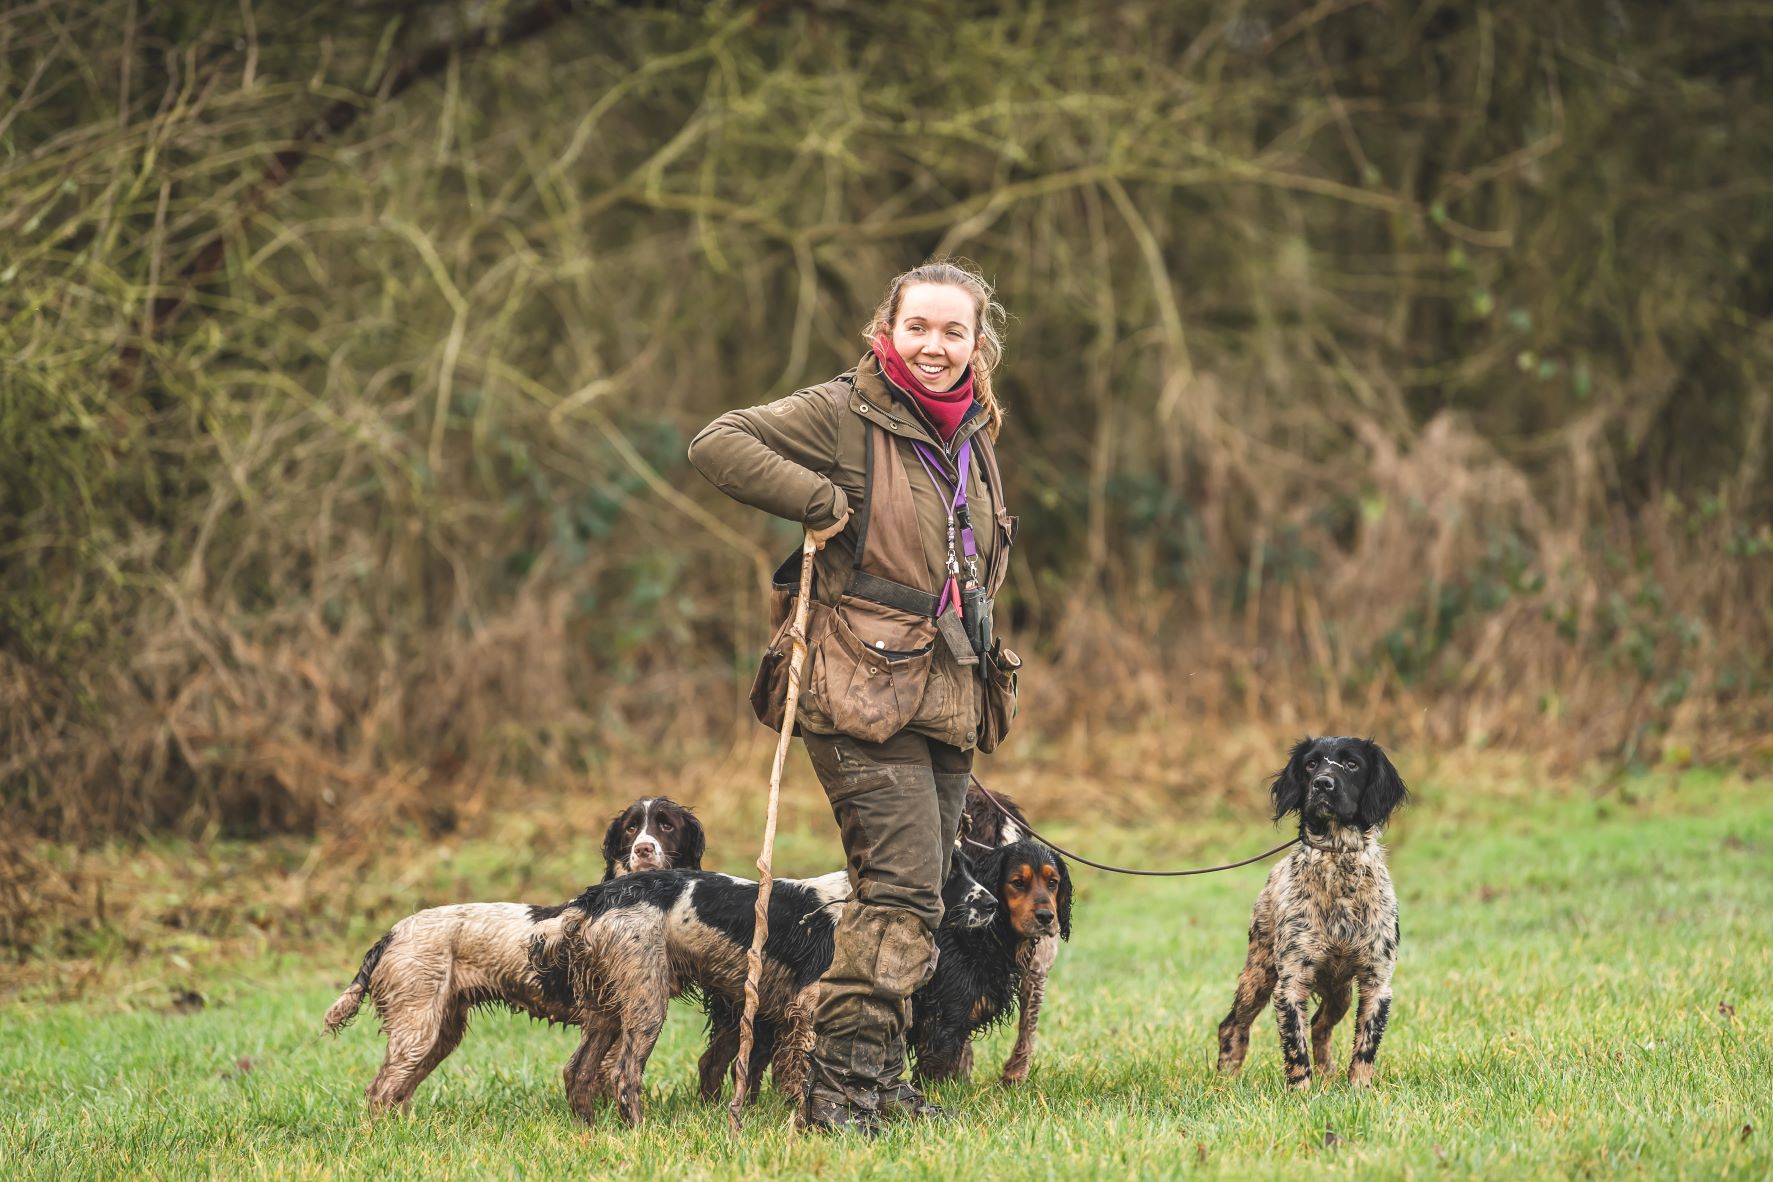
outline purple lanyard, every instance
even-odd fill
[[[960,608],[959,584],[960,566],[956,551],[956,519],[967,503],[966,486],[970,469],[971,436],[960,444],[957,459],[958,479],[951,499],[947,496],[934,451],[928,444],[914,440],[913,445],[924,468],[938,494],[948,503],[947,544],[947,575],[936,613],[940,615],[952,594],[956,611]],[[977,578],[977,552],[975,535],[969,518],[960,531],[961,548],[967,560],[969,578]]]

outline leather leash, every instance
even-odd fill
[[[1242,867],[1268,858],[1298,843],[1303,839],[1296,837],[1267,851],[1243,860],[1222,865],[1180,870],[1145,870],[1114,866],[1094,861],[1065,849],[1042,835],[1013,814],[985,788],[976,775],[969,774],[971,782],[992,806],[1014,824],[1027,830],[1030,836],[1043,843],[1060,855],[1084,865],[1108,872],[1134,876],[1175,877],[1206,874]],[[967,843],[983,849],[994,848],[965,837]]]

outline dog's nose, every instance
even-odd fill
[[[661,852],[659,844],[655,839],[643,836],[635,841],[631,851],[634,856],[650,858],[657,857]]]
[[[1049,924],[1055,919],[1055,913],[1052,909],[1046,908],[1039,908],[1034,913],[1037,921],[1043,925]]]
[[[1319,775],[1311,781],[1311,788],[1316,791],[1328,791],[1334,788],[1334,781],[1329,775]]]

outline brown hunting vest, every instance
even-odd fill
[[[855,562],[834,604],[823,603],[816,592],[810,605],[807,633],[809,656],[797,713],[797,728],[879,743],[907,728],[960,748],[994,749],[1014,715],[1018,658],[1000,643],[982,657],[972,652],[951,606],[938,623],[939,588],[926,588],[929,566],[918,528],[907,466],[895,437],[875,422],[867,422],[866,492],[856,522]],[[787,653],[800,561],[798,550],[777,570],[772,587],[773,636],[751,694],[760,721],[779,729],[785,702]],[[1001,475],[989,435],[981,429],[972,435],[974,456],[991,495],[993,515],[985,527],[997,532],[981,582],[994,595],[1006,574],[1013,522],[1005,510]]]

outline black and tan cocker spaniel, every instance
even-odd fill
[[[944,921],[937,935],[938,956],[935,974],[913,997],[913,1020],[907,1042],[916,1080],[968,1079],[975,1059],[971,1040],[1017,1011],[1017,1036],[999,1081],[1012,1086],[1027,1079],[1048,977],[1061,939],[1070,939],[1072,894],[1069,873],[1063,858],[1030,837],[1029,824],[1019,805],[1005,794],[995,794],[1003,809],[992,806],[976,785],[968,789],[955,858],[999,903],[996,921],[988,926]],[[737,1053],[738,1009],[716,994],[704,994],[711,1038],[701,1062],[701,1094],[715,1100]],[[759,1021],[751,1068],[753,1080],[772,1061],[775,1026],[766,1018]],[[953,874],[943,899],[957,889]]]
[[[1272,785],[1275,821],[1297,811],[1300,819],[1300,846],[1273,868],[1255,906],[1250,927],[1248,952],[1231,1011],[1219,1027],[1219,1071],[1235,1075],[1245,1059],[1252,1022],[1273,995],[1287,1081],[1296,1090],[1310,1087],[1314,1067],[1327,1080],[1333,1073],[1331,1032],[1348,1010],[1354,985],[1360,992],[1348,1078],[1353,1086],[1370,1086],[1374,1063],[1390,1012],[1393,973],[1400,937],[1397,901],[1379,837],[1392,812],[1406,801],[1406,786],[1381,748],[1369,739],[1322,737],[1300,741]],[[1310,1044],[1307,1048],[1307,1004],[1314,993],[1321,1001],[1309,1024]]]
[[[1008,1017],[1012,1009],[1027,1006],[1030,962],[1038,963],[1041,975],[1034,996],[1036,1013],[1052,956],[1035,957],[1036,949],[1053,947],[1072,933],[1072,886],[1065,859],[1042,843],[1017,836],[1015,826],[981,828],[1007,840],[980,853],[957,849],[943,894],[946,914],[936,934],[937,954],[933,977],[912,996],[912,1022],[905,1035],[914,1077],[919,1082],[965,1078],[972,1061],[971,1040]],[[701,1064],[703,1097],[718,1097],[723,1075],[736,1057],[736,1032],[736,1000],[723,1011],[711,1010],[711,1042]],[[1012,1063],[1021,1062],[1022,1072],[1004,1083],[1023,1079],[1033,1047],[1033,1021],[1025,1008]],[[809,964],[805,982],[814,987],[830,959],[829,935],[824,935],[818,962]],[[777,1087],[797,1095],[794,1077],[785,1077],[782,1058],[775,1058]],[[771,1008],[764,1006],[754,1056],[767,1054],[765,1031]],[[800,1030],[802,1059],[812,1040],[810,1025]],[[763,1063],[755,1056],[750,1070],[757,1079]],[[777,1037],[778,1025],[769,1023],[770,1037]]]
[[[1013,1086],[1025,1082],[1031,1067],[1047,982],[1058,955],[1060,937],[1051,934],[1017,943],[1017,1036],[999,1077],[1002,1085]],[[976,783],[968,788],[957,843],[977,861],[984,852],[1031,838],[1033,829],[1018,802],[1003,792],[993,794],[999,808],[988,799]],[[948,1068],[955,1078],[969,1078],[974,1060],[970,1042]]]
[[[531,965],[531,943],[559,941],[563,906],[543,907],[514,902],[452,904],[422,910],[399,921],[368,950],[353,981],[325,1014],[325,1031],[335,1034],[353,1019],[366,995],[373,1000],[388,1042],[384,1063],[366,1090],[371,1111],[408,1105],[419,1084],[461,1043],[473,1007],[498,1004],[549,1022],[575,1023],[577,1013],[563,975],[548,976]],[[703,827],[688,808],[661,796],[637,800],[611,821],[603,846],[606,882],[639,870],[675,867],[699,870],[705,846]]]
[[[962,1077],[971,1061],[971,1039],[1008,1017],[1011,1008],[1023,1003],[1022,987],[1033,952],[1044,942],[1049,947],[1071,935],[1072,890],[1068,867],[1061,856],[1038,841],[1019,839],[977,855],[973,873],[999,903],[994,923],[974,928],[945,925],[937,932],[937,967],[932,979],[912,996],[913,1021],[906,1037],[917,1080],[921,1082]],[[1032,1052],[1032,1028],[1024,1031],[1028,1054]]]

